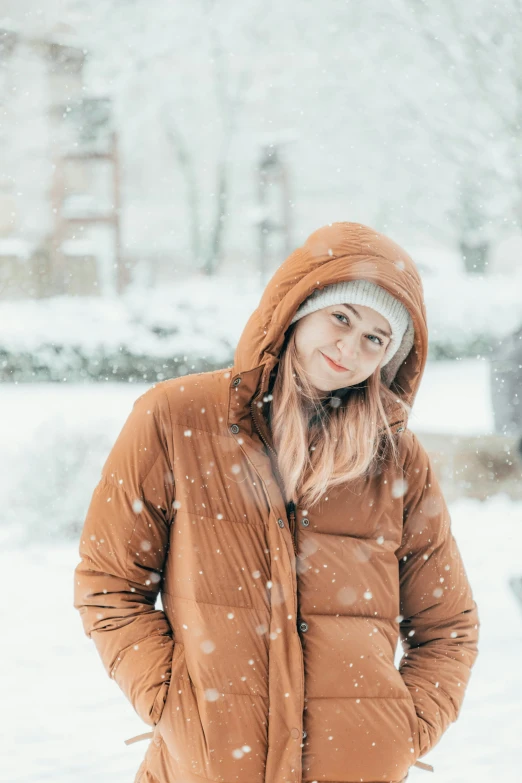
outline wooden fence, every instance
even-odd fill
[[[433,465],[448,502],[460,497],[471,497],[485,500],[496,493],[505,493],[513,499],[522,500],[522,459],[517,438],[498,435],[485,435],[471,436],[425,433],[418,432],[418,437],[430,455]]]

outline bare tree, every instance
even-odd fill
[[[120,102],[124,94],[129,94],[125,119],[139,126],[153,113],[169,145],[185,190],[185,206],[190,250],[195,267],[207,274],[215,274],[222,259],[231,186],[231,152],[247,94],[257,67],[258,44],[266,10],[261,0],[247,0],[228,28],[227,19],[233,6],[226,0],[200,0],[190,6],[180,6],[165,0],[156,0],[153,9],[147,0],[135,0],[130,11],[118,0],[89,6],[89,27],[95,56],[111,64]],[[136,79],[145,85],[147,106],[143,116],[130,108],[135,99]],[[239,37],[249,56],[234,58],[230,40]],[[212,168],[202,167],[201,156],[213,153]],[[114,47],[114,30],[125,38],[125,45]],[[207,118],[204,133],[195,133],[201,116]],[[84,6],[83,0],[76,0],[76,6]]]
[[[423,48],[431,59],[435,102],[434,110],[426,114],[417,98],[403,90],[402,97],[412,114],[420,124],[429,124],[429,130],[440,149],[457,171],[458,202],[448,214],[457,229],[463,254],[467,259],[470,271],[483,271],[488,240],[495,225],[509,221],[522,230],[522,0],[509,0],[493,5],[483,0],[470,4],[444,0],[434,4],[424,0],[394,0],[388,14],[389,24],[406,24],[412,35],[413,60],[423,68],[426,64],[419,51]]]
[[[234,83],[227,68],[224,46],[220,36],[215,17],[220,5],[216,0],[205,0],[209,16],[214,84],[219,112],[222,120],[223,131],[216,164],[216,182],[214,215],[207,243],[204,269],[207,274],[213,274],[222,259],[223,242],[230,185],[229,177],[230,169],[230,155],[240,113],[244,103],[246,93],[252,79],[252,71],[255,60],[255,51],[248,65],[240,70]],[[251,20],[252,28],[254,31],[259,21],[258,17],[263,5],[257,7],[257,12]]]

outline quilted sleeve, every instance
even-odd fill
[[[449,512],[428,455],[412,432],[412,447],[405,468],[404,523],[402,544],[397,554],[399,561],[401,608],[401,637],[405,654],[401,660],[400,671],[413,699],[419,723],[420,755],[425,755],[438,742],[450,723],[457,719],[477,652],[479,620],[476,607],[458,547],[452,533]]]
[[[93,492],[80,539],[79,552],[81,559],[74,572],[74,607],[79,610],[86,635],[93,639],[107,673],[114,679],[130,701],[138,714],[148,725],[158,723],[167,693],[174,642],[171,628],[164,613],[155,609],[167,550],[173,511],[174,486],[170,416],[167,396],[159,383],[137,399],[102,469],[101,478]]]

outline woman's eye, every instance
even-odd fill
[[[381,346],[384,344],[382,339],[381,339],[375,335],[367,335],[370,339],[370,341],[377,345]],[[338,320],[341,319],[345,319],[344,322],[349,325],[349,320],[345,314],[341,313],[333,313],[334,317]]]

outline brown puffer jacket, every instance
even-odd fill
[[[392,388],[412,405],[427,361],[427,329],[421,282],[411,258],[391,240],[360,224],[338,223],[316,231],[276,272],[240,337],[233,368],[160,382],[138,398],[104,466],[89,507],[80,544],[81,561],[75,569],[75,604],[110,676],[114,678],[143,720],[155,729],[134,783],[296,783],[313,781],[351,783],[403,780],[416,760],[434,746],[459,712],[477,648],[478,623],[476,608],[452,532],[447,508],[426,452],[400,413],[389,417],[400,447],[400,467],[390,467],[373,477],[337,487],[310,510],[286,504],[277,475],[267,416],[267,394],[287,327],[301,302],[317,288],[353,278],[371,279],[405,302],[414,320],[415,346],[397,372]],[[400,633],[407,651],[398,671],[393,661]],[[163,610],[154,608],[160,591]]]

